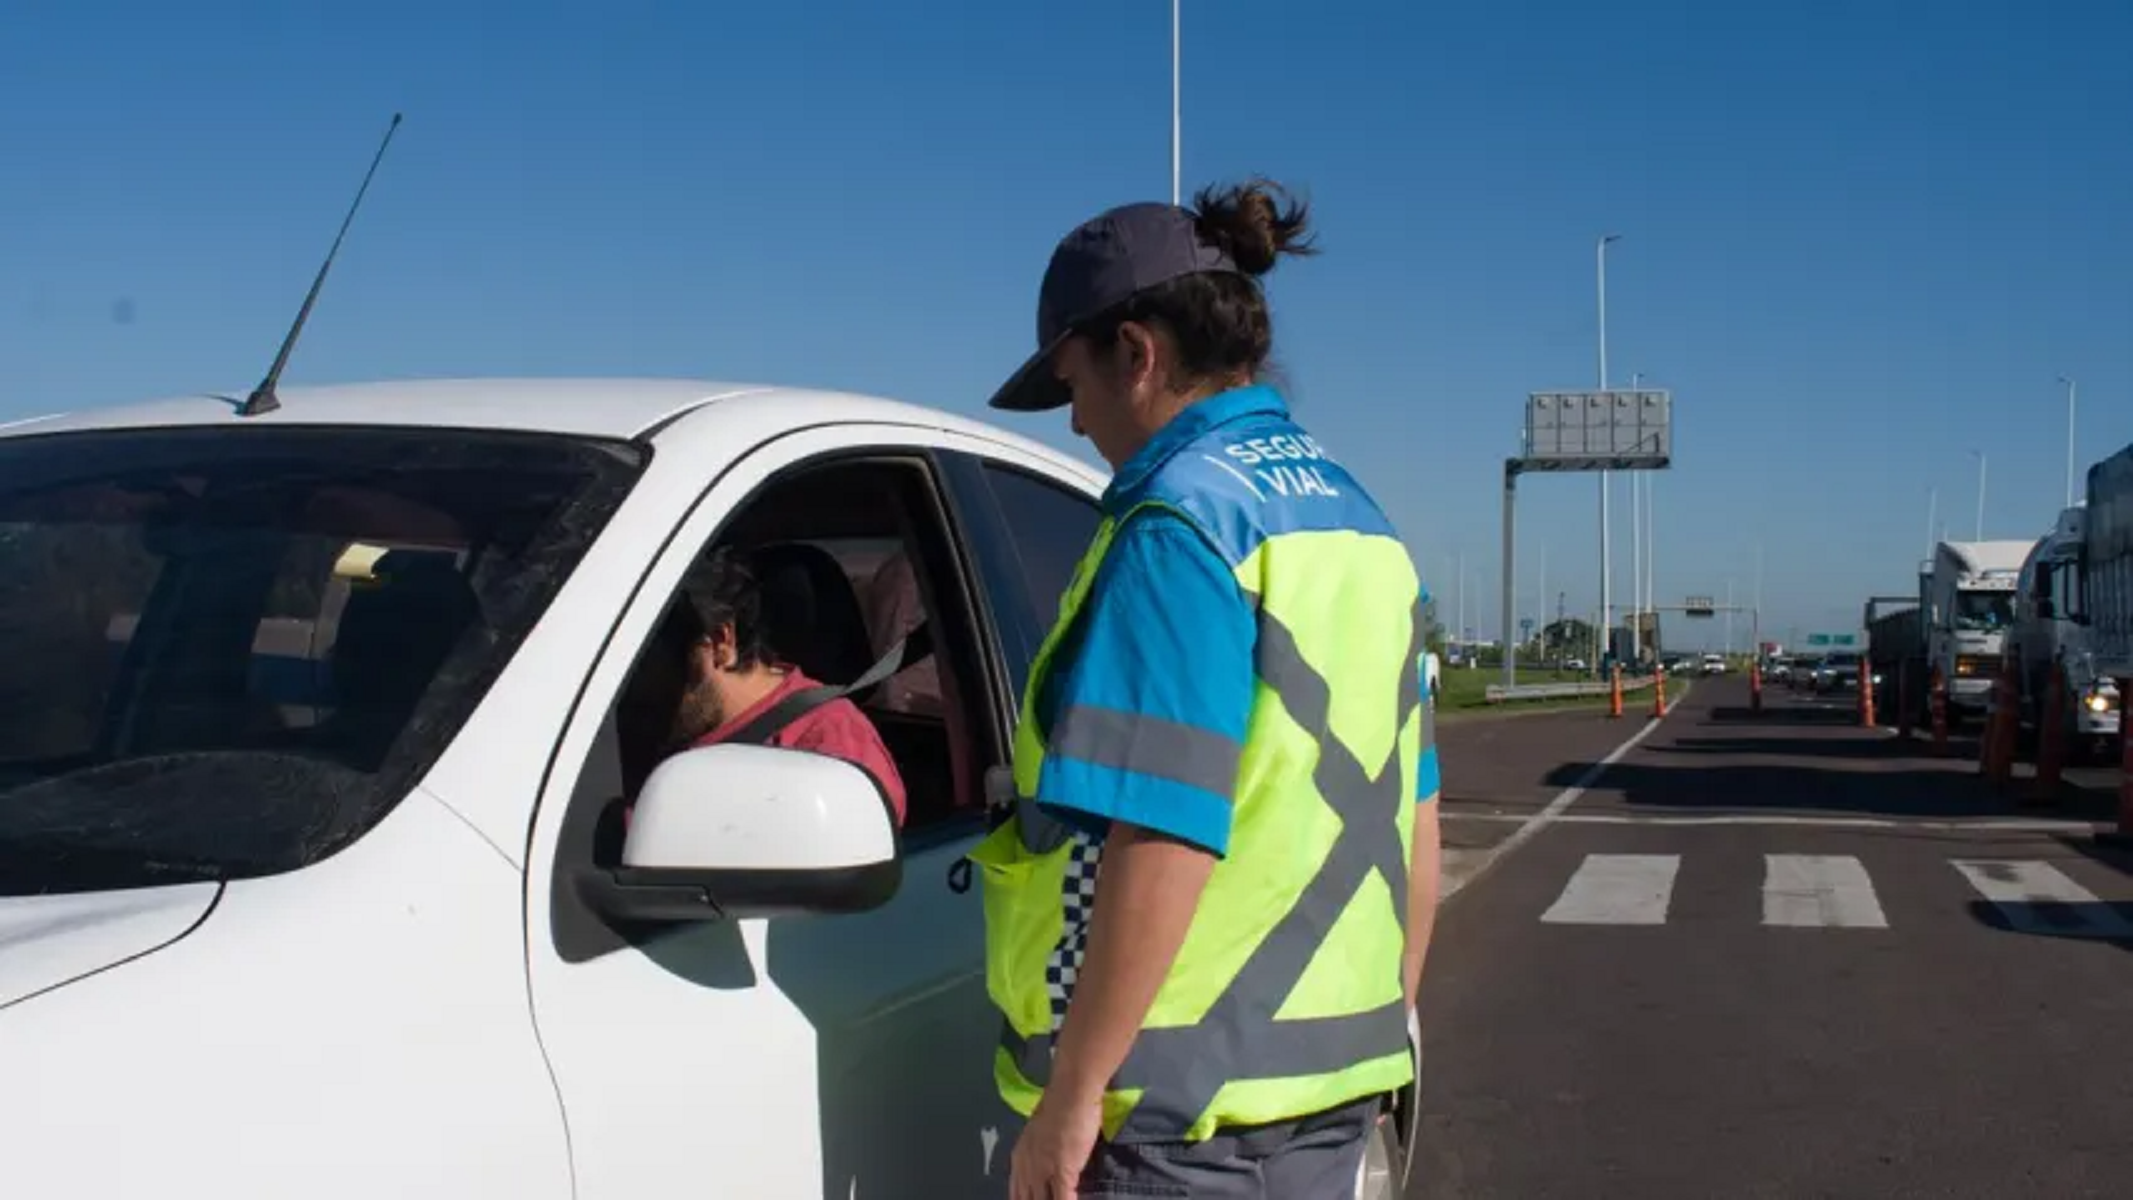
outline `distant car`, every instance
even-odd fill
[[[1861,656],[1855,652],[1838,652],[1827,656],[1816,670],[1812,689],[1819,694],[1856,691],[1859,686],[1862,664]],[[1882,681],[1877,673],[1872,679],[1876,685]]]
[[[1701,661],[1701,670],[1704,675],[1723,675],[1729,670],[1725,658],[1721,655],[1713,653],[1704,655]]]
[[[1767,679],[1772,682],[1784,682],[1789,679],[1791,672],[1791,666],[1790,661],[1782,658],[1772,658],[1766,665],[1764,672]]]
[[[1806,656],[1801,656],[1793,659],[1786,677],[1787,684],[1793,691],[1811,690],[1814,686],[1816,674],[1821,664],[1821,660]]]

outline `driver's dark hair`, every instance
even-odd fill
[[[1273,341],[1270,312],[1258,278],[1271,270],[1282,255],[1307,256],[1318,252],[1308,228],[1309,204],[1291,197],[1279,183],[1258,178],[1243,184],[1203,188],[1195,194],[1191,208],[1200,240],[1225,252],[1239,271],[1189,274],[1146,289],[1077,328],[1099,352],[1111,350],[1122,324],[1132,322],[1167,331],[1177,353],[1177,365],[1168,382],[1175,390],[1190,390],[1209,381],[1243,375],[1256,382],[1268,373]]]
[[[726,625],[733,626],[739,667],[752,667],[771,658],[764,626],[760,578],[746,555],[721,544],[697,559],[682,580],[682,591],[688,602],[688,610],[700,624],[697,637]]]

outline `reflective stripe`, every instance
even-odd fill
[[[1264,1026],[1271,1034],[1252,1044],[1254,1062],[1263,1065],[1254,1075],[1265,1078],[1298,1077],[1325,1073],[1382,1056],[1406,1036],[1404,1002],[1395,1002],[1363,1013],[1269,1023]],[[1005,1027],[1001,1042],[1026,1080],[1040,1088],[1047,1086],[1056,1039],[1052,1033],[1025,1038]],[[1151,1041],[1157,1045],[1158,1061],[1192,1061],[1206,1049],[1193,1041],[1207,1036],[1196,1026],[1145,1028],[1138,1032],[1129,1067],[1141,1057],[1141,1047]],[[1123,1068],[1110,1084],[1112,1090],[1145,1086],[1149,1081]],[[1229,1077],[1214,1079],[1208,1103]],[[1172,1069],[1152,1062],[1147,1070]]]
[[[1330,686],[1302,655],[1290,629],[1262,606],[1258,614],[1257,672],[1300,727],[1317,738],[1321,752],[1312,782],[1341,819],[1341,829],[1319,870],[1291,908],[1277,921],[1198,1023],[1192,1027],[1142,1029],[1110,1087],[1143,1092],[1117,1135],[1126,1141],[1168,1138],[1195,1124],[1231,1080],[1243,1077],[1239,1053],[1249,1054],[1254,1079],[1329,1074],[1401,1050],[1406,1033],[1401,1003],[1358,1015],[1276,1021],[1273,1014],[1302,979],[1323,940],[1374,870],[1382,875],[1394,898],[1395,919],[1405,934],[1407,867],[1398,819],[1406,803],[1394,748],[1374,779],[1340,740],[1329,735]],[[1411,684],[1402,681],[1402,714],[1415,694]]]
[[[1048,753],[1156,777],[1194,787],[1231,799],[1243,750],[1242,742],[1210,730],[1161,718],[1096,706],[1078,705],[1065,709],[1056,719],[1049,740]]]

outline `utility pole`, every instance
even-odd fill
[[[2061,375],[2058,380],[2066,386],[2067,406],[2066,492],[2064,507],[2071,508],[2075,501],[2075,448],[2076,384],[2074,380]]]
[[[1181,204],[1181,0],[1172,0],[1172,86],[1171,141],[1172,205]]]
[[[1610,515],[1611,471],[1603,470],[1600,474],[1600,522],[1601,592],[1599,610],[1599,626],[1595,631],[1594,671],[1600,670],[1600,661],[1611,638],[1613,616],[1611,584],[1611,526]],[[1606,248],[1621,237],[1617,234],[1606,234],[1599,239],[1596,248],[1597,291],[1598,295],[1598,349],[1597,358],[1599,387],[1604,392],[1608,386],[1606,316]]]

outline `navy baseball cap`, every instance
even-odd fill
[[[1041,284],[1037,320],[1037,350],[990,399],[990,408],[1029,413],[1054,409],[1070,403],[1070,393],[1051,371],[1050,356],[1077,327],[1145,290],[1191,273],[1237,271],[1229,255],[1199,238],[1193,213],[1179,206],[1152,202],[1127,205],[1106,211],[1070,232],[1056,247]]]

